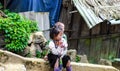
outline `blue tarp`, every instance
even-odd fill
[[[9,11],[18,12],[24,12],[28,11],[41,12],[49,12],[50,14],[49,18],[50,20],[50,24],[52,27],[55,23],[56,22],[58,21],[60,12],[60,8],[62,3],[62,0],[9,0],[9,2],[7,4],[7,8],[11,10]]]

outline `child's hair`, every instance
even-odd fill
[[[54,39],[54,37],[58,35],[62,30],[63,29],[55,26],[54,27],[50,29],[50,38],[53,39]]]

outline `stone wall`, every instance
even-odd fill
[[[32,58],[28,58],[22,57],[13,53],[6,51],[0,50],[0,71],[51,71],[53,70],[49,67],[49,63],[45,61],[42,59]],[[86,63],[88,64],[83,63],[79,63],[71,62],[72,67],[72,71],[120,71],[115,68],[111,66],[106,66],[100,65],[90,64]]]

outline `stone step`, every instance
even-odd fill
[[[6,51],[0,50],[0,71],[52,71],[52,70],[49,65],[50,64],[42,59],[33,58],[29,58],[23,57],[13,53]],[[99,65],[96,64],[82,63],[71,62],[72,67],[72,71],[119,71],[119,70],[111,66]]]

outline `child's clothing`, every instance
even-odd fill
[[[50,65],[50,66],[54,68],[54,65],[56,61],[59,57],[58,55],[55,55],[51,53],[48,54],[48,58]],[[69,59],[70,61],[70,57],[66,55],[64,55],[62,59],[62,63],[64,68],[65,68],[68,61]]]
[[[67,38],[66,34],[63,34],[62,38],[64,38],[67,42]]]
[[[54,65],[56,62],[56,60],[61,58],[62,59],[62,63],[63,67],[66,67],[66,65],[68,61],[69,59],[70,61],[70,57],[66,55],[67,53],[67,47],[68,45],[65,39],[63,37],[60,41],[62,42],[61,47],[60,46],[56,46],[53,40],[50,41],[48,47],[49,45],[50,51],[50,53],[48,55],[48,59],[51,66],[52,67],[54,67]]]
[[[62,42],[61,47],[56,45],[55,44],[53,40],[52,39],[49,43],[49,46],[47,47],[49,47],[52,54],[57,55],[61,55],[63,57],[67,52],[67,47],[68,45],[65,39],[63,39],[63,38],[59,41]]]

